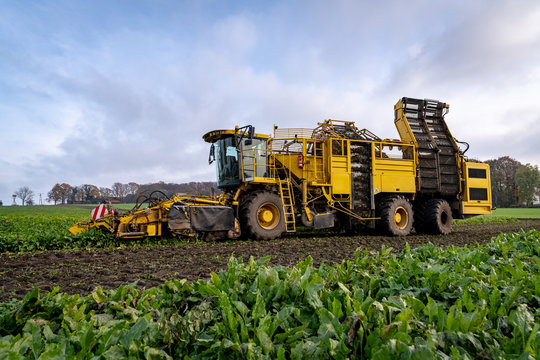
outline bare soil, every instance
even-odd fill
[[[165,281],[175,278],[185,278],[191,281],[209,277],[210,272],[216,272],[227,267],[230,256],[241,257],[246,261],[251,256],[256,258],[271,256],[270,264],[275,265],[291,266],[304,259],[309,255],[317,266],[322,262],[329,264],[338,263],[345,259],[352,259],[356,249],[380,250],[381,246],[391,247],[398,251],[402,250],[407,241],[412,248],[430,242],[439,246],[453,245],[458,246],[487,242],[502,232],[514,232],[540,228],[540,219],[525,219],[517,222],[485,224],[475,224],[455,226],[451,234],[444,236],[411,235],[406,237],[392,237],[372,235],[337,236],[333,234],[298,234],[271,241],[187,242],[164,246],[129,247],[113,249],[94,249],[71,251],[51,251],[35,253],[13,254],[0,254],[0,303],[14,298],[20,299],[35,286],[42,291],[49,291],[56,286],[60,286],[61,291],[69,293],[88,294],[98,286],[107,289],[137,281],[137,287],[144,288],[160,285]]]

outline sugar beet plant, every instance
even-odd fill
[[[59,293],[57,289],[41,298],[37,290],[31,291],[23,300],[0,304],[0,358],[77,358],[96,359],[133,358],[160,359],[254,358],[301,359],[353,358],[402,359],[529,359],[540,358],[540,274],[540,231],[502,235],[483,246],[439,248],[429,244],[394,255],[386,248],[377,253],[357,252],[354,259],[335,266],[313,267],[310,257],[291,268],[265,266],[267,259],[249,260],[246,264],[231,257],[228,269],[212,275],[210,280],[191,283],[175,280],[156,288],[137,290],[133,284],[104,292],[100,287],[86,297]]]

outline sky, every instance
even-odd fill
[[[10,206],[14,191],[26,185],[44,199],[55,183],[84,184],[109,187],[115,182],[130,183],[215,181],[215,167],[207,164],[209,145],[201,139],[207,131],[251,124],[261,133],[271,134],[274,124],[282,128],[312,128],[327,118],[355,121],[358,128],[366,128],[383,138],[400,138],[393,123],[393,106],[401,97],[433,98],[451,104],[446,120],[454,137],[471,145],[467,155],[482,161],[508,155],[523,163],[540,164],[540,0],[457,0],[449,1],[427,0],[332,0],[249,1],[207,0],[129,0],[109,1],[57,0],[53,1],[3,0],[0,4],[0,201]]]

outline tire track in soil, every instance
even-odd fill
[[[243,241],[196,243],[185,242],[166,246],[152,246],[132,248],[76,250],[68,251],[49,251],[37,253],[13,254],[0,254],[0,302],[7,301],[13,298],[21,299],[32,287],[38,287],[42,291],[49,291],[55,286],[60,286],[62,292],[88,294],[98,285],[106,289],[138,281],[137,286],[146,288],[159,285],[165,281],[175,278],[185,278],[191,281],[209,277],[210,272],[226,268],[230,256],[241,257],[246,261],[252,256],[256,258],[271,256],[270,265],[292,266],[310,255],[313,259],[316,267],[321,263],[339,263],[344,259],[352,259],[356,249],[380,250],[382,245],[401,251],[407,241],[412,248],[430,242],[439,246],[453,245],[458,246],[488,242],[495,236],[502,232],[517,232],[521,230],[540,229],[540,218],[508,223],[478,224],[455,226],[453,232],[447,236],[413,235],[405,237],[392,237],[360,234],[349,236],[330,234],[298,234],[271,241]]]

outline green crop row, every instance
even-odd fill
[[[68,249],[91,246],[105,246],[113,240],[99,232],[92,232],[78,237],[74,237],[69,233],[68,228],[79,221],[84,218],[82,214],[56,213],[38,213],[7,215],[0,215],[0,252],[16,252],[61,249]]]
[[[117,247],[123,245],[133,245],[164,244],[177,241],[175,239],[131,241],[121,240],[97,230],[86,232],[76,236],[70,234],[68,228],[80,221],[86,221],[90,219],[90,209],[71,206],[32,206],[30,207],[0,207],[0,252],[19,252],[87,248],[91,247],[96,248]]]
[[[540,358],[540,231],[515,234],[503,234],[485,245],[460,248],[455,247],[439,248],[429,244],[395,254],[387,249],[374,253],[356,251],[354,260],[345,260],[340,265],[313,267],[311,257],[291,268],[265,266],[266,258],[246,262],[231,257],[228,269],[211,275],[211,280],[188,283],[184,280],[173,280],[151,289],[137,290],[134,284],[106,291],[98,287],[92,294],[84,297],[59,293],[58,288],[42,297],[37,290],[28,293],[23,300],[0,304],[0,358],[18,359],[27,358],[109,359],[126,358],[164,359],[225,359],[236,358],[259,359],[347,358],[408,359],[529,359]]]
[[[88,206],[58,206],[0,207],[0,252],[19,252],[86,248],[95,247],[100,248],[136,245],[166,244],[177,242],[176,238],[157,240],[151,239],[131,241],[118,239],[108,234],[104,234],[98,231],[91,231],[73,237],[69,232],[68,228],[78,222],[89,220],[93,205]],[[455,220],[456,225],[475,223],[508,222],[518,220],[514,217],[496,216],[487,215],[475,217],[465,220]]]

